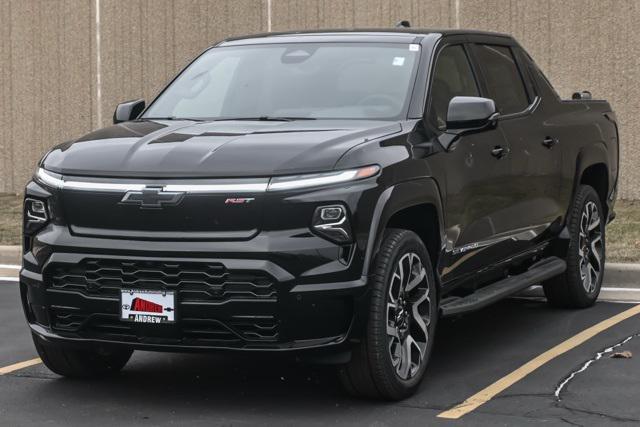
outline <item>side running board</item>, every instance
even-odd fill
[[[565,261],[557,257],[548,257],[534,264],[525,272],[518,275],[508,277],[485,287],[479,289],[475,292],[465,297],[459,298],[449,301],[445,301],[441,308],[442,317],[452,316],[480,309],[492,304],[506,297],[523,290],[533,285],[563,273],[566,269],[566,265]]]

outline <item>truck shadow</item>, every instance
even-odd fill
[[[188,413],[187,418],[211,413],[232,419],[240,414],[247,420],[266,414],[286,416],[290,419],[313,416],[323,418],[337,416],[356,416],[352,409],[368,408],[373,421],[381,412],[397,410],[398,405],[354,399],[343,392],[332,366],[309,366],[299,363],[293,358],[269,354],[257,356],[231,353],[213,354],[170,354],[138,352],[120,375],[96,382],[59,379],[42,382],[30,398],[35,400],[63,396],[65,400],[72,399],[90,407],[98,404],[125,410],[143,418],[162,413],[169,417]],[[465,317],[440,320],[435,348],[427,374],[417,395],[399,404],[408,408],[428,408],[434,410],[450,407],[551,346],[564,336],[573,333],[586,323],[594,323],[586,311],[567,311],[550,309],[542,300],[510,299]],[[604,316],[620,308],[600,304],[593,308]]]

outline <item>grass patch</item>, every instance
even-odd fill
[[[607,260],[614,262],[640,262],[640,201],[633,201],[617,200],[615,210],[617,215],[615,219],[607,228],[607,237],[606,241],[607,247]]]
[[[640,201],[632,201],[618,200],[615,209],[618,217],[607,227],[607,260],[613,262],[640,262]],[[0,194],[0,245],[19,245],[21,237],[22,195]]]

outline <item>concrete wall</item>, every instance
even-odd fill
[[[636,30],[640,21],[640,1],[630,0],[264,0],[0,0],[0,172],[0,192],[18,192],[31,174],[36,161],[49,147],[110,122],[114,107],[119,101],[141,97],[149,99],[191,58],[216,40],[232,35],[269,31],[346,27],[387,27],[401,19],[410,19],[414,26],[445,28],[456,27],[495,30],[514,34],[533,56],[563,96],[568,97],[575,90],[590,89],[595,96],[609,99],[618,114],[622,137],[620,197],[640,200],[640,146],[634,136],[640,132],[640,123],[636,118],[640,109],[640,35]]]

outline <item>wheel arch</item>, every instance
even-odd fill
[[[386,189],[379,198],[372,221],[368,248],[365,260],[365,275],[367,274],[381,246],[384,230],[390,227],[406,229],[413,231],[422,239],[429,252],[435,275],[438,281],[437,265],[444,240],[444,227],[441,198],[439,188],[435,180],[431,178],[422,178],[420,179],[400,183]]]
[[[588,185],[594,188],[598,194],[602,207],[605,211],[605,214],[608,214],[607,200],[609,187],[608,182],[609,181],[608,174],[608,169],[605,163],[595,163],[585,169],[582,174],[579,183],[582,185]]]
[[[585,147],[579,154],[577,160],[576,177],[574,184],[572,200],[574,199],[579,185],[588,185],[594,188],[598,195],[606,218],[609,216],[609,209],[608,198],[611,190],[610,169],[608,166],[608,157],[607,150],[604,144],[599,143]]]

